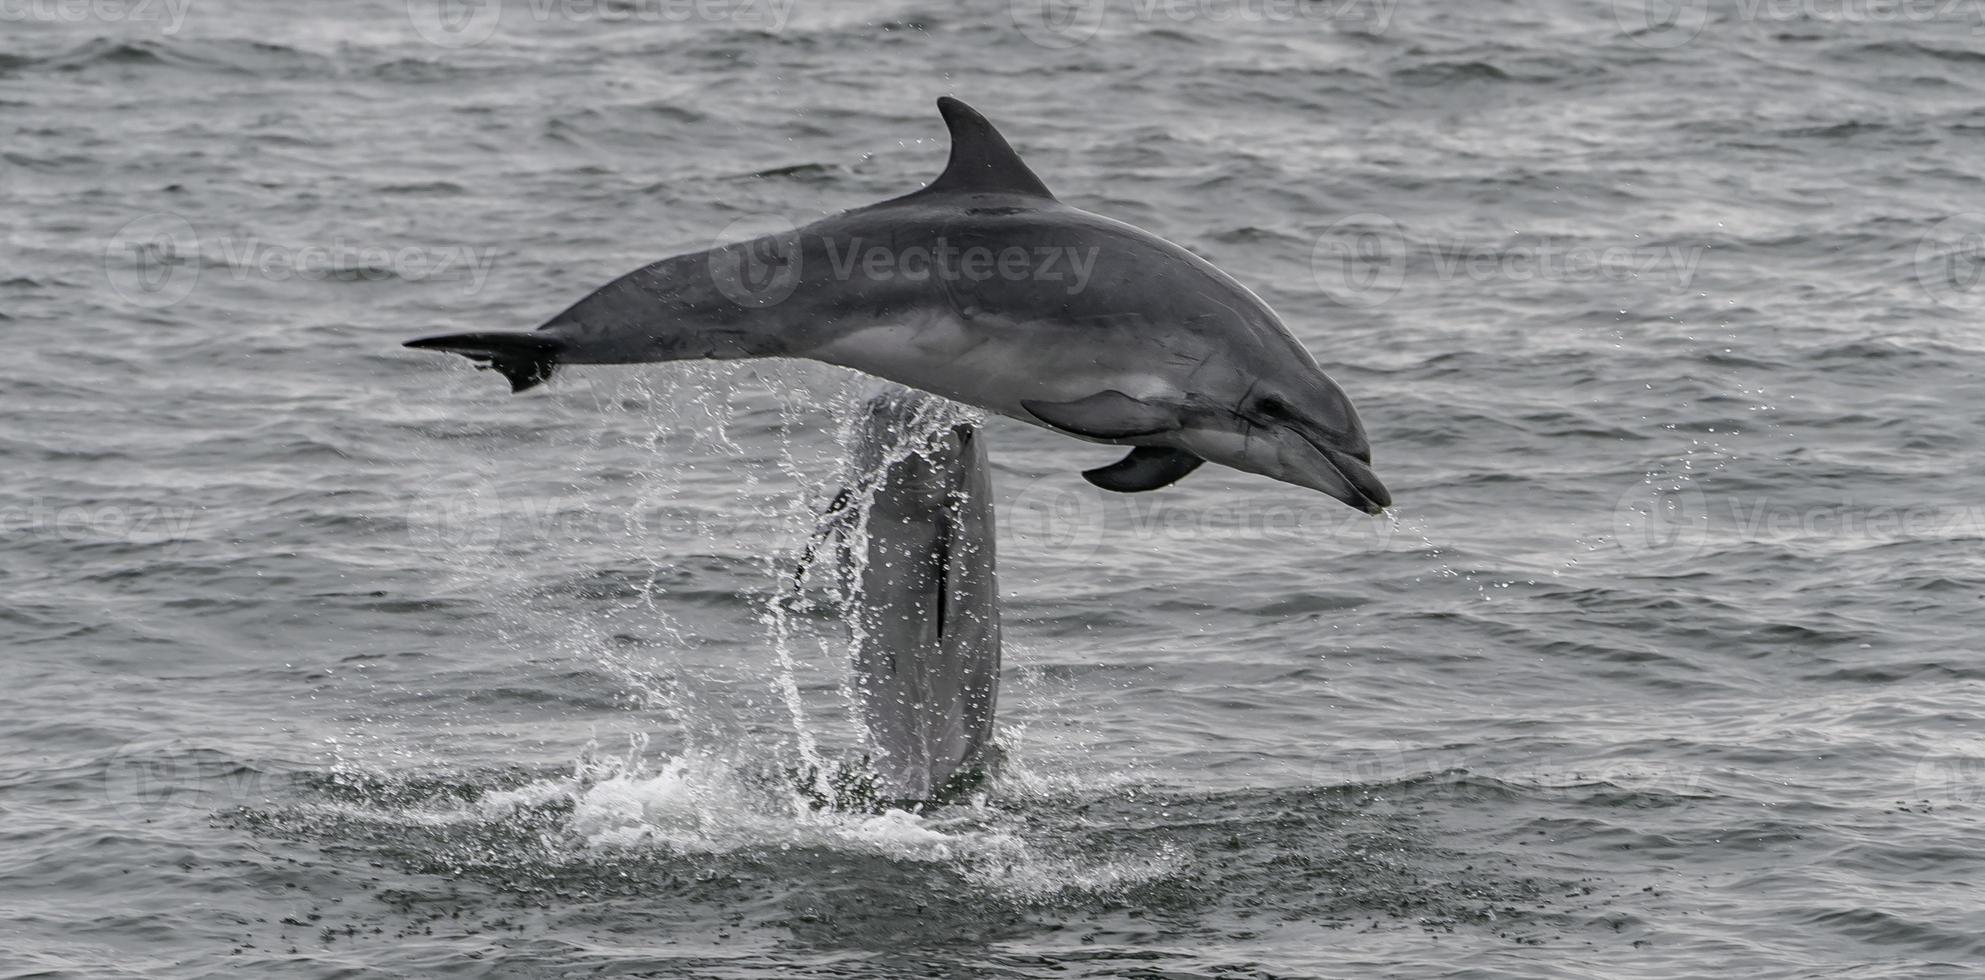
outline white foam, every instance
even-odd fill
[[[429,804],[401,809],[361,804],[335,804],[325,807],[346,818],[423,827],[505,822],[529,811],[569,801],[572,809],[562,831],[544,838],[549,860],[589,859],[651,848],[688,855],[743,851],[819,849],[867,854],[881,859],[949,866],[970,886],[1025,900],[1040,900],[1067,891],[1106,893],[1179,874],[1188,866],[1185,853],[1166,847],[1153,854],[1094,858],[1059,853],[1022,837],[1023,821],[1009,810],[987,806],[982,798],[964,805],[865,812],[815,809],[783,780],[755,777],[755,769],[715,755],[688,754],[646,766],[638,743],[626,758],[601,758],[590,745],[569,776],[543,779],[454,806]]]
[[[568,829],[588,847],[608,849],[657,845],[684,852],[726,852],[745,848],[782,847],[817,847],[858,850],[901,860],[948,861],[980,849],[1001,834],[971,827],[972,821],[950,817],[944,820],[899,809],[870,813],[813,810],[798,796],[777,785],[754,785],[723,759],[689,756],[669,759],[652,771],[634,770],[616,773],[573,789],[574,811]]]
[[[734,769],[707,758],[671,758],[652,773],[616,775],[593,784],[578,795],[570,829],[591,848],[606,849],[658,846],[681,852],[723,852],[746,848],[821,848],[865,853],[893,860],[951,865],[973,886],[1021,898],[1042,899],[1065,891],[1112,892],[1181,873],[1188,864],[1186,854],[1168,846],[1151,855],[1099,860],[1045,854],[1020,836],[1009,815],[980,805],[952,806],[917,812],[892,808],[876,814],[813,810],[791,796],[739,782]]]

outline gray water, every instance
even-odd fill
[[[1985,9],[1976,4],[1738,3],[1632,4],[1130,3],[1038,10],[1002,4],[518,0],[497,6],[165,0],[97,5],[0,3],[0,597],[0,975],[51,977],[1923,977],[1968,975],[1985,961],[1981,624],[1985,257]],[[784,614],[778,597],[838,474],[864,378],[785,362],[574,369],[531,395],[401,340],[441,330],[528,329],[619,272],[765,222],[800,221],[912,190],[940,170],[947,146],[932,100],[949,92],[987,112],[1061,198],[1189,244],[1262,295],[1359,402],[1396,509],[1372,520],[1317,494],[1212,466],[1158,494],[1107,498],[1077,476],[1111,451],[991,419],[1008,649],[1000,719],[1010,767],[984,799],[914,814],[813,811],[778,774],[859,751],[845,688],[845,627],[816,593]]]

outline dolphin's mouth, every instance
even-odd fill
[[[1389,492],[1367,463],[1348,453],[1318,444],[1313,440],[1308,440],[1343,479],[1351,496],[1358,499],[1339,498],[1370,515],[1378,515],[1392,504]]]

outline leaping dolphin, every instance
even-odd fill
[[[861,419],[851,455],[854,478],[824,515],[820,537],[840,536],[843,558],[844,588],[852,634],[853,687],[868,737],[868,767],[881,800],[946,800],[979,785],[997,766],[1000,755],[992,740],[1001,657],[1001,628],[989,467],[977,426],[956,419],[957,408],[928,395],[892,386],[893,390],[871,399]],[[795,581],[804,577],[815,552],[809,548]]]
[[[918,192],[818,220],[796,230],[665,259],[614,280],[530,333],[466,333],[417,339],[406,346],[456,352],[500,371],[518,392],[547,380],[557,365],[795,356],[840,365],[1090,441],[1135,447],[1121,461],[1083,473],[1095,485],[1118,492],[1153,490],[1183,478],[1206,460],[1320,491],[1371,514],[1390,505],[1389,493],[1371,469],[1370,444],[1350,399],[1259,297],[1198,256],[1147,231],[1058,202],[981,113],[948,96],[937,101],[953,142],[944,173]]]

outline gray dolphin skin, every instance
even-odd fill
[[[1155,489],[1181,479],[1206,460],[1313,489],[1374,515],[1390,505],[1389,493],[1371,469],[1369,441],[1350,399],[1259,297],[1190,251],[1138,228],[1058,202],[983,115],[954,98],[937,102],[953,141],[947,168],[931,185],[905,196],[825,218],[798,229],[661,260],[608,284],[530,333],[461,333],[413,340],[406,346],[455,352],[499,370],[519,392],[548,379],[557,365],[771,357],[807,358],[840,365],[1090,441],[1135,447],[1120,462],[1084,472],[1092,484],[1121,493]]]
[[[850,590],[853,684],[869,740],[869,766],[881,798],[902,801],[945,800],[982,783],[1000,761],[992,740],[1001,656],[1001,628],[996,569],[995,529],[987,455],[976,425],[946,423],[948,405],[927,395],[899,388],[871,399],[861,421],[852,458],[856,479],[828,512],[822,533],[841,535],[845,546],[856,541],[855,524],[866,530],[862,560],[842,559],[843,570],[859,569],[859,588]]]

